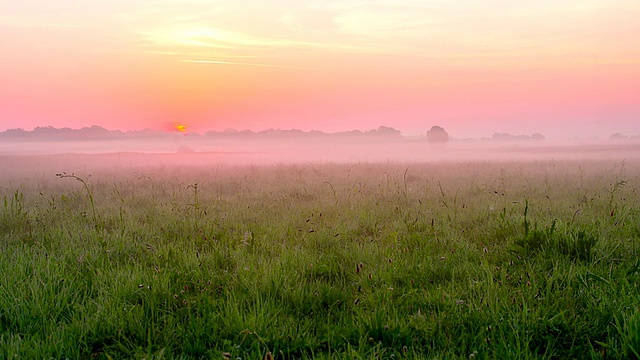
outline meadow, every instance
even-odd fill
[[[4,159],[0,187],[0,358],[109,359],[132,358],[163,359],[183,358],[248,359],[457,359],[640,359],[640,161],[492,161],[423,163],[306,163],[274,165],[160,165],[89,168],[70,163],[42,161],[33,167],[19,159],[13,167]]]

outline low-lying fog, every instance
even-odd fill
[[[0,142],[0,157],[29,155],[34,156],[48,155],[49,162],[63,154],[70,155],[78,159],[86,158],[87,166],[112,165],[130,165],[177,164],[188,165],[227,164],[252,164],[256,165],[310,162],[314,163],[331,162],[387,162],[391,161],[410,162],[473,161],[595,160],[625,160],[640,159],[640,141],[580,140],[561,142],[547,140],[512,142],[481,140],[458,141],[452,140],[445,144],[431,144],[422,139],[312,139],[219,139],[215,140],[177,136],[169,141],[149,140],[124,140]]]

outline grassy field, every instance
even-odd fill
[[[590,358],[640,358],[640,162],[545,161],[520,163],[511,162],[348,164],[319,164],[189,167],[180,165],[91,170],[69,164],[54,171],[2,171],[0,186],[0,358],[80,358],[117,359],[121,358],[342,359],[380,359],[455,358],[471,359]]]

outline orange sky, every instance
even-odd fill
[[[98,125],[111,129],[165,128],[171,124],[183,124],[193,131],[240,129],[296,128],[335,131],[393,126],[406,134],[423,134],[433,125],[441,125],[456,137],[489,136],[495,132],[529,133],[540,132],[550,137],[595,136],[606,137],[615,131],[640,136],[640,7],[638,0],[465,0],[455,1],[433,0],[285,0],[269,1],[247,0],[120,0],[106,1],[38,0],[0,3],[0,130],[19,127],[29,130],[36,126],[75,127]]]

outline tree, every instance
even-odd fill
[[[449,140],[449,136],[448,134],[442,127],[438,126],[433,126],[427,133],[427,141],[430,143],[438,144],[443,144],[448,142]]]
[[[381,136],[388,137],[399,137],[401,136],[401,132],[391,127],[384,126],[380,126],[376,129],[374,129],[366,132],[367,135]]]
[[[626,136],[624,134],[620,133],[613,133],[615,134],[611,134],[609,138],[612,140],[622,140],[626,138]]]

